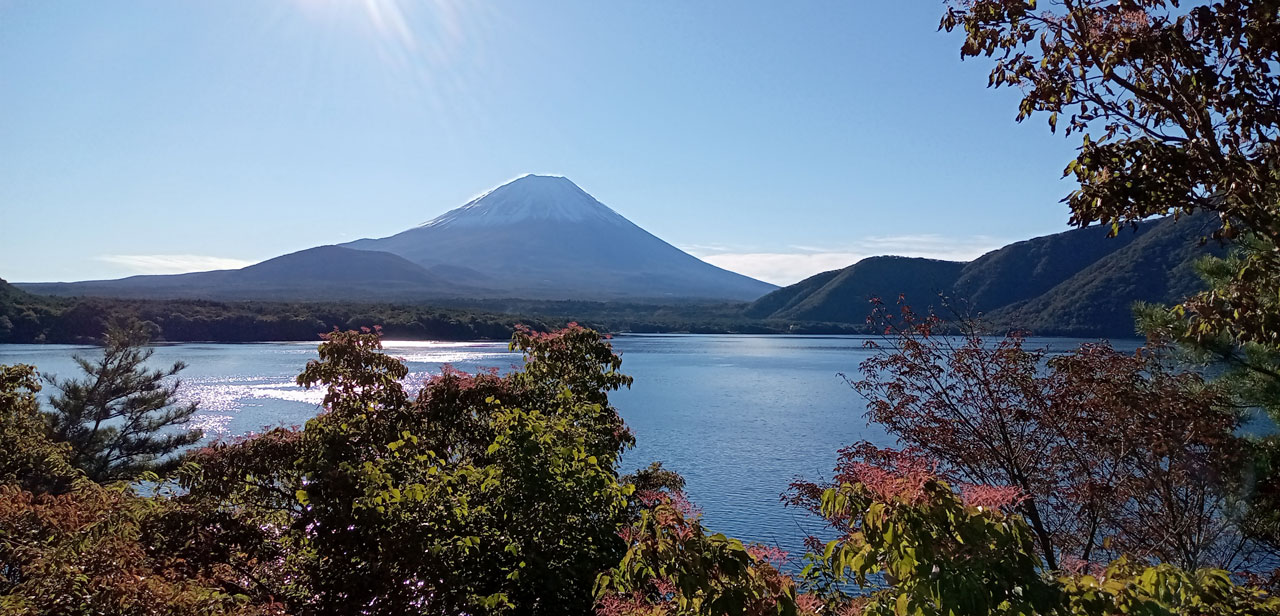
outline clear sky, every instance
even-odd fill
[[[13,281],[76,280],[235,267],[308,247],[394,233],[423,222],[510,178],[529,172],[565,175],[606,204],[658,236],[716,264],[782,285],[878,253],[968,259],[1007,242],[1066,229],[1067,209],[1057,201],[1073,187],[1059,177],[1074,147],[1037,120],[1015,124],[1017,92],[987,90],[987,63],[959,60],[960,35],[935,31],[944,5],[930,0],[758,1],[618,0],[132,0],[0,0],[0,277]]]

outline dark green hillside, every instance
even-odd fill
[[[1131,244],[1154,227],[1155,221],[1139,225],[1136,229],[1126,229],[1113,239],[1108,237],[1107,229],[1099,227],[1084,228],[1018,242],[988,253],[968,263],[953,287],[953,295],[965,299],[971,309],[978,311],[990,310],[1034,298],[1048,291],[1103,258]]]
[[[798,296],[784,308],[770,314],[770,318],[800,321],[862,323],[869,313],[868,300],[873,297],[890,299],[902,294],[909,298],[926,298],[930,302],[936,299],[938,293],[951,289],[965,263],[919,258],[887,256],[868,258],[840,271],[825,284],[809,293]]]
[[[0,343],[32,341],[43,333],[43,324],[65,309],[66,301],[32,295],[0,279]]]
[[[18,299],[27,294],[13,286],[3,279],[0,279],[0,302],[7,304]]]
[[[778,289],[749,304],[744,311],[744,315],[755,318],[767,318],[774,314],[784,310],[803,300],[813,293],[820,289],[841,273],[844,270],[832,270],[817,274],[792,285]]]
[[[1040,335],[1121,336],[1135,335],[1132,307],[1137,300],[1167,304],[1176,302],[1202,288],[1202,283],[1194,269],[1194,261],[1207,254],[1221,254],[1224,249],[1214,244],[1201,244],[1200,239],[1211,231],[1200,218],[1178,220],[1164,219],[1151,224],[1149,231],[1037,297],[1004,307],[989,314],[991,322],[1005,326],[1023,328]]]
[[[235,342],[319,340],[319,335],[334,330],[381,326],[387,338],[446,340],[508,339],[517,323],[522,323],[539,330],[549,329],[544,320],[433,307],[389,304],[329,303],[222,302],[193,300],[125,300],[102,298],[85,298],[46,318],[37,339],[14,339],[10,342],[95,343],[102,335],[107,321],[114,317],[132,317],[155,325],[157,340],[172,342],[201,341]]]
[[[153,300],[98,298],[59,298],[29,294],[0,279],[0,343],[93,343],[100,340],[108,322],[114,318],[134,318],[148,323],[158,341],[215,341],[228,342],[317,340],[320,335],[336,328],[349,329],[379,325],[390,338],[455,340],[508,339],[517,323],[544,330],[555,323],[550,320],[470,310],[425,306],[335,302],[318,303],[226,302],[203,300]]]
[[[870,257],[842,270],[826,272],[767,295],[744,308],[744,315],[794,324],[864,324],[869,310],[867,299],[873,295],[892,302],[901,294],[918,309],[937,304],[941,290],[963,311],[984,313],[988,321],[1000,327],[1019,328],[1043,335],[1128,336],[1133,334],[1132,304],[1139,301],[1173,303],[1200,288],[1193,266],[1195,259],[1220,249],[1199,242],[1210,230],[1202,217],[1190,217],[1177,220],[1170,218],[1148,221],[1108,239],[1106,229],[1093,226],[1011,244],[966,263],[895,257]]]

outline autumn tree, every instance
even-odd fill
[[[1226,258],[1206,257],[1199,265],[1207,288],[1173,307],[1140,306],[1140,329],[1157,340],[1179,343],[1192,361],[1217,362],[1220,382],[1241,405],[1265,408],[1274,418],[1280,417],[1280,205],[1280,70],[1280,5],[1272,1],[1181,2],[1166,0],[1062,0],[1048,4],[1027,0],[978,0],[950,5],[940,27],[965,31],[961,57],[989,57],[994,63],[989,84],[1022,89],[1018,121],[1042,114],[1053,131],[1062,126],[1066,135],[1078,135],[1081,147],[1064,172],[1080,184],[1066,199],[1074,225],[1098,222],[1119,228],[1152,215],[1207,212],[1217,216],[1216,240],[1231,241],[1232,251]],[[1247,528],[1280,551],[1280,441],[1269,436],[1257,442]]]
[[[281,616],[281,606],[271,601],[249,602],[247,596],[236,592],[235,578],[227,566],[194,573],[186,561],[156,547],[164,544],[156,540],[158,514],[169,506],[167,500],[136,495],[124,484],[105,486],[83,479],[73,491],[60,494],[31,492],[11,483],[0,483],[0,613],[17,616],[116,614],[161,614],[181,616]],[[187,537],[171,536],[170,541],[180,544]]]
[[[598,600],[596,612],[598,616],[645,616],[663,614],[710,616],[725,614],[752,616],[812,614],[817,599],[798,594],[796,581],[781,571],[787,555],[776,547],[746,543],[706,529],[701,522],[701,513],[679,489],[637,491],[636,498],[644,506],[639,516],[619,533],[629,548],[617,566],[600,574],[597,583]]]
[[[1118,228],[1154,215],[1208,212],[1217,216],[1216,238],[1236,241],[1230,258],[1206,258],[1201,267],[1209,287],[1162,316],[1149,310],[1144,320],[1145,330],[1183,342],[1227,362],[1245,400],[1280,411],[1280,261],[1280,111],[1280,22],[1277,2],[1179,2],[1167,0],[1065,0],[1040,4],[1032,0],[976,0],[951,5],[940,27],[965,31],[961,57],[989,57],[994,61],[990,85],[1018,87],[1024,92],[1017,117],[1020,121],[1041,113],[1054,131],[1061,125],[1067,135],[1080,135],[1080,149],[1065,171],[1080,184],[1067,198],[1073,225],[1105,224]]]
[[[1168,564],[1121,558],[1104,565],[1078,564],[1063,571],[1047,572],[1037,554],[1035,533],[1017,512],[1024,495],[1007,486],[971,486],[959,492],[936,471],[938,462],[913,452],[880,451],[864,462],[850,465],[842,481],[817,495],[818,511],[838,532],[813,559],[810,576],[828,580],[821,613],[942,616],[953,614],[994,615],[1054,614],[1091,615],[1116,614],[1273,614],[1280,610],[1280,602],[1259,590],[1235,585],[1227,571],[1207,568],[1188,570]],[[862,587],[865,592],[842,593],[850,583]]]
[[[1280,149],[1280,70],[1280,5],[1273,1],[1180,2],[1169,0],[976,0],[951,5],[940,27],[965,31],[961,57],[991,57],[990,85],[1019,87],[1023,93],[1017,119],[1021,121],[1037,114],[1047,117],[1050,128],[1080,137],[1078,154],[1065,169],[1080,185],[1066,197],[1073,225],[1106,224],[1114,229],[1156,215],[1208,212],[1217,216],[1216,238],[1237,240],[1235,253],[1228,259],[1207,258],[1203,267],[1210,288],[1191,297],[1158,323],[1166,334],[1217,353],[1271,390],[1278,388],[1277,349],[1280,342]],[[1266,397],[1273,406],[1280,403],[1272,390]]]
[[[944,333],[936,315],[918,316],[905,305],[894,315],[881,305],[876,312],[886,328],[886,338],[866,343],[875,353],[861,364],[861,377],[850,383],[868,402],[867,416],[911,450],[939,461],[938,474],[963,485],[1006,486],[1023,495],[1015,507],[1027,522],[1041,559],[1052,570],[1075,561],[1105,563],[1124,553],[1171,563],[1190,569],[1212,566],[1246,570],[1262,558],[1257,546],[1244,538],[1235,522],[1237,497],[1251,443],[1235,434],[1243,418],[1225,393],[1193,372],[1171,369],[1159,355],[1148,350],[1126,355],[1101,344],[1085,345],[1070,353],[1049,357],[1044,351],[1025,348],[1025,340],[1017,332],[995,340],[984,337],[977,323],[966,320],[952,322]],[[884,462],[882,451],[863,442],[842,450],[832,484],[796,483],[790,502],[818,512],[822,490],[851,480],[866,464]]]
[[[1276,2],[1175,2],[1167,0],[1066,0],[1048,3],[1020,0],[979,0],[951,6],[941,24],[945,30],[962,29],[967,36],[960,55],[992,57],[991,85],[1020,87],[1024,93],[1017,120],[1042,113],[1055,131],[1061,122],[1067,135],[1080,135],[1079,153],[1065,168],[1080,186],[1066,198],[1073,224],[1084,226],[1096,222],[1119,227],[1154,215],[1208,212],[1217,216],[1216,238],[1233,241],[1233,253],[1225,258],[1206,257],[1200,267],[1208,287],[1165,313],[1150,306],[1144,312],[1142,327],[1148,333],[1187,344],[1198,356],[1224,362],[1233,388],[1244,401],[1280,413],[1280,148],[1275,143],[1280,134],[1280,22]]]
[[[156,370],[145,366],[155,351],[148,347],[149,335],[142,325],[135,321],[113,323],[108,328],[101,357],[95,361],[79,356],[73,357],[85,376],[79,378],[47,379],[59,391],[50,400],[51,411],[46,414],[54,440],[68,444],[71,449],[70,462],[98,482],[133,479],[143,472],[175,468],[179,460],[172,455],[202,438],[202,431],[183,429],[197,409],[196,403],[181,404],[178,400],[180,384],[176,377],[185,367],[184,362],[176,362],[166,369]]]
[[[158,536],[179,544],[189,539],[180,525],[166,529],[161,512],[171,511],[168,499],[136,495],[128,484],[98,485],[70,464],[71,447],[50,439],[35,396],[40,386],[32,366],[0,366],[0,613],[16,615],[77,614],[147,614],[260,616],[281,613],[270,601],[251,605],[235,593],[223,567],[192,576],[180,558],[172,557],[173,551],[154,549],[163,545]]]
[[[947,30],[962,29],[966,36],[960,56],[992,58],[991,85],[1021,88],[1023,94],[1017,120],[1043,113],[1052,129],[1080,136],[1080,150],[1066,169],[1081,185],[1067,197],[1073,223],[1082,226],[1097,222],[1117,226],[1158,215],[1206,210],[1219,216],[1221,236],[1230,237],[1246,230],[1274,242],[1280,238],[1280,152],[1275,145],[1280,133],[1280,78],[1275,66],[1280,59],[1280,5],[1270,1],[1182,2],[1171,0],[973,0],[951,4],[940,26]]]

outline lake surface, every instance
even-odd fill
[[[776,544],[793,553],[800,553],[804,536],[820,526],[801,512],[783,507],[778,497],[797,476],[813,479],[830,474],[838,448],[861,439],[892,445],[882,430],[865,422],[863,401],[837,373],[856,375],[859,363],[869,355],[861,336],[627,335],[612,340],[623,359],[623,371],[636,378],[633,387],[610,397],[636,434],[638,445],[622,459],[626,473],[657,460],[686,476],[688,496],[704,510],[704,522],[711,529],[747,540]],[[300,425],[316,413],[323,392],[302,390],[293,380],[315,353],[316,343],[261,343],[257,344],[180,344],[159,346],[151,363],[158,367],[181,359],[189,365],[182,375],[184,398],[200,402],[196,423],[210,438],[240,435],[267,427]],[[387,352],[407,361],[410,382],[419,382],[438,372],[445,363],[470,372],[482,367],[512,368],[521,358],[507,351],[505,343],[385,342]],[[71,355],[96,356],[93,347],[57,345],[0,345],[0,364],[33,363],[44,374],[79,376]],[[1068,339],[1029,339],[1027,348],[1046,347],[1052,352],[1067,352],[1083,341]],[[1117,348],[1135,349],[1137,341],[1120,341]]]

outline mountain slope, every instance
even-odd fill
[[[135,298],[284,299],[335,299],[352,300],[451,297],[476,292],[472,288],[452,282],[396,255],[382,252],[361,251],[335,246],[322,246],[281,256],[237,270],[223,270],[173,275],[148,275],[112,280],[65,283],[25,283],[20,286],[30,292],[53,295],[102,296]]]
[[[891,303],[901,294],[915,302],[936,305],[939,293],[949,290],[964,267],[965,263],[921,258],[884,256],[864,259],[840,271],[825,284],[811,292],[795,298],[783,308],[773,313],[771,317],[795,321],[814,321],[862,323],[870,311],[870,298],[877,297]]]
[[[20,289],[0,278],[0,343],[39,340],[42,322],[61,310],[59,303],[65,300],[35,296]]]
[[[16,302],[29,296],[30,295],[9,283],[3,279],[0,279],[0,305],[8,305]]]
[[[746,316],[756,318],[766,318],[785,310],[804,300],[840,275],[843,270],[833,270],[814,275],[795,284],[781,288],[766,295],[748,305],[743,312]]]
[[[498,187],[464,205],[415,228],[385,238],[356,240],[342,246],[362,250],[377,250],[395,254],[440,273],[463,268],[479,273],[475,279],[507,296],[546,299],[695,298],[753,300],[777,287],[707,264],[643,230],[562,177],[527,175]],[[451,278],[456,283],[470,284],[474,277],[464,274]]]
[[[966,263],[874,256],[842,270],[826,272],[771,293],[747,306],[743,314],[757,318],[845,323],[864,323],[870,309],[866,299],[874,294],[889,303],[902,294],[914,307],[936,306],[940,290],[963,310],[983,313],[987,321],[998,326],[1024,328],[1043,335],[1092,335],[1125,336],[1133,334],[1132,304],[1137,301],[1172,303],[1201,288],[1192,264],[1198,257],[1223,251],[1213,246],[1202,246],[1199,240],[1210,230],[1198,216],[1175,220],[1171,218],[1148,221],[1109,239],[1105,229],[1096,227],[1074,230],[1010,244]]]
[[[1158,220],[1141,223],[1136,229],[1126,229],[1110,239],[1105,229],[1094,227],[1073,230],[1014,243],[988,253],[967,264],[952,289],[955,296],[965,298],[972,310],[982,311],[1004,306],[1039,296],[1103,258],[1135,242],[1158,224]]]
[[[1138,301],[1173,304],[1204,287],[1194,268],[1194,262],[1208,253],[1221,255],[1225,250],[1213,243],[1201,245],[1199,240],[1213,230],[1196,217],[1179,221],[1165,219],[1151,223],[1149,230],[1045,292],[1025,301],[1012,303],[989,313],[991,322],[1020,327],[1043,335],[1131,335],[1135,333],[1132,306]]]

